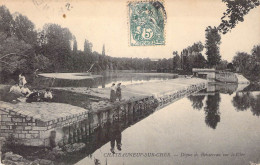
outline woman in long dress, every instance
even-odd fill
[[[116,100],[116,94],[115,83],[113,83],[110,89],[110,101],[113,102]]]
[[[116,92],[116,96],[119,100],[120,102],[122,98],[121,89],[121,83],[118,83],[117,85]]]

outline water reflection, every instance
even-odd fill
[[[122,130],[121,126],[119,122],[115,122],[110,128],[109,126],[110,138],[110,143],[111,147],[110,151],[113,153],[115,153],[115,145],[116,143],[116,147],[118,151],[121,151],[121,147],[122,145],[121,140],[122,136],[121,131],[122,133],[121,129]]]
[[[237,111],[246,111],[250,109],[251,110],[253,115],[258,116],[260,115],[260,92],[255,91],[251,91],[250,92],[250,88],[243,86],[242,87],[236,84],[210,84],[207,89],[208,90],[203,90],[188,97],[192,104],[193,109],[200,110],[204,107],[205,115],[205,121],[206,125],[213,129],[216,129],[218,124],[219,123],[221,118],[221,114],[219,109],[219,105],[221,101],[220,93],[221,94],[223,94],[234,95],[231,101],[233,105]],[[204,104],[204,100],[206,100],[205,102]]]
[[[249,164],[250,161],[254,162],[258,162],[259,154],[259,149],[258,145],[259,139],[259,128],[253,127],[259,124],[259,119],[253,115],[259,114],[260,104],[259,106],[260,92],[251,92],[248,94],[244,93],[244,97],[248,97],[251,99],[250,104],[250,108],[248,108],[242,113],[238,113],[232,101],[239,89],[244,89],[231,84],[227,87],[215,85],[209,90],[203,90],[188,97],[180,100],[164,108],[129,128],[123,129],[121,133],[116,135],[121,136],[122,151],[117,150],[115,136],[113,139],[112,147],[114,146],[116,153],[131,153],[136,152],[140,153],[151,152],[167,152],[178,155],[182,152],[187,153],[199,153],[203,152],[212,153],[230,153],[238,152],[245,153],[245,156],[236,158],[228,156],[226,157],[211,157],[200,158],[192,157],[188,158],[179,156],[168,158],[147,158],[143,157],[131,158],[107,157],[102,154],[110,152],[111,144],[110,140],[104,145],[93,153],[93,157],[98,158],[103,165],[107,163],[114,164],[172,164],[168,162],[175,162],[175,164],[233,164],[238,165]],[[82,165],[88,163],[93,162],[93,159],[85,158],[76,164]],[[138,117],[132,120],[134,122]],[[137,110],[135,114],[139,114]],[[206,140],[207,145],[204,144]]]
[[[220,115],[219,108],[219,104],[221,100],[220,98],[220,94],[218,93],[213,94],[215,95],[209,95],[207,96],[206,105],[204,109],[205,111],[205,123],[210,127],[214,129],[216,129],[218,122],[220,122]]]
[[[260,116],[260,93],[258,92],[249,92],[239,91],[241,92],[236,92],[235,96],[234,96],[232,101],[233,105],[236,109],[238,111],[244,111],[250,109],[255,116]]]
[[[248,92],[236,92],[235,96],[233,98],[232,102],[234,107],[239,111],[243,111],[248,109],[249,107],[250,109],[250,93]]]
[[[124,105],[119,106],[114,109],[105,110],[101,112],[95,113],[90,113],[87,119],[69,126],[64,127],[60,130],[57,130],[58,134],[63,137],[58,145],[65,146],[63,145],[82,142],[86,144],[86,146],[84,150],[76,155],[67,156],[66,158],[62,158],[62,162],[66,162],[66,164],[73,164],[87,156],[91,158],[92,153],[107,143],[110,143],[110,152],[115,153],[120,152],[123,148],[127,148],[127,146],[122,146],[122,132],[129,127],[133,125],[152,114],[156,110],[158,103],[148,99],[142,100],[147,104],[142,104],[138,101],[133,104],[131,103]],[[59,160],[55,160],[58,162]]]
[[[205,97],[205,95],[192,95],[187,98],[192,102],[192,107],[197,110],[201,110],[204,104],[203,105],[203,101]]]

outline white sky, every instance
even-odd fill
[[[45,23],[57,23],[64,27],[68,27],[76,37],[79,49],[83,49],[84,40],[87,39],[93,43],[93,50],[101,53],[103,44],[105,44],[106,50],[106,54],[115,57],[138,57],[143,58],[147,57],[154,58],[171,58],[173,50],[180,51],[198,41],[205,43],[205,30],[207,26],[218,26],[221,18],[226,8],[225,4],[220,0],[164,0],[167,14],[166,35],[166,46],[155,46],[133,47],[129,46],[128,14],[127,9],[127,0],[76,0],[58,0],[54,1],[46,0],[0,0],[0,5],[5,4],[11,13],[19,12],[28,17],[35,24],[37,29],[42,28]],[[235,29],[232,29],[231,33],[222,36],[222,43],[220,47],[220,51],[223,59],[231,61],[237,51],[244,51],[250,53],[253,45],[260,44],[260,7],[252,10],[244,17],[245,21],[238,24]],[[65,8],[68,1],[72,7],[69,11]],[[66,18],[61,17],[66,13]]]

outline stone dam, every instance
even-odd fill
[[[108,123],[112,124],[118,121],[125,122],[125,128],[132,124],[136,123],[151,112],[161,108],[182,98],[206,88],[207,88],[207,80],[196,78],[179,78],[175,79],[129,85],[122,87],[122,101],[117,101],[113,103],[109,102],[110,88],[97,88],[87,89],[82,87],[78,88],[57,88],[53,90],[62,90],[84,95],[86,97],[90,97],[90,101],[85,108],[69,104],[49,102],[35,102],[31,103],[21,102],[15,104],[2,101],[0,103],[0,137],[8,138],[8,137],[12,136],[17,139],[17,143],[27,146],[63,146],[69,143],[91,140],[91,135],[100,127],[105,127]]]

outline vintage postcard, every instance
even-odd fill
[[[7,165],[208,165],[260,165],[260,18],[260,0],[254,0],[52,0],[0,0],[0,164]]]

